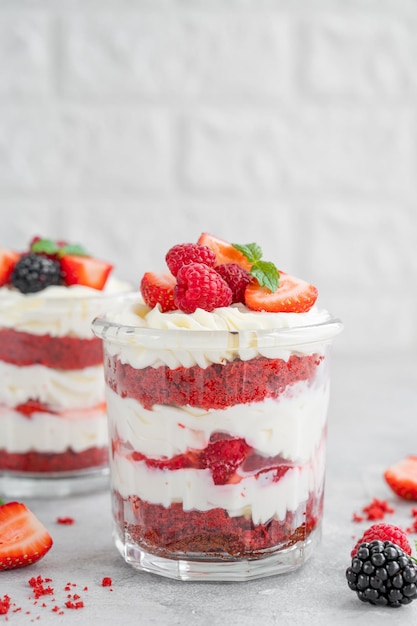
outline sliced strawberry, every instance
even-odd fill
[[[108,277],[113,268],[111,264],[93,257],[78,255],[65,255],[60,259],[62,272],[66,285],[84,285],[98,290],[102,290],[106,283]]]
[[[31,417],[33,413],[42,412],[55,413],[48,405],[44,404],[39,401],[35,399],[29,399],[25,402],[20,404],[15,407],[15,411],[16,411],[29,418]]]
[[[200,461],[202,467],[210,469],[212,474],[213,480],[216,485],[222,485],[234,482],[234,475],[239,466],[244,462],[252,448],[241,438],[225,438],[212,441],[201,454]]]
[[[306,312],[313,306],[317,299],[318,295],[318,291],[316,287],[303,280],[284,273],[280,271],[280,277],[279,286],[276,292],[271,292],[267,287],[260,287],[256,280],[252,281],[247,287],[245,291],[245,303],[250,309],[258,311],[277,312]]]
[[[409,500],[417,500],[417,456],[410,455],[390,466],[384,473],[384,477],[390,488],[400,497]]]
[[[206,245],[216,254],[216,265],[219,265],[229,263],[236,263],[249,272],[251,268],[251,264],[245,256],[230,243],[222,239],[216,237],[204,231],[200,236],[197,243],[201,245]]]
[[[0,570],[19,568],[30,565],[43,557],[49,550],[52,546],[53,542],[51,537],[46,529],[38,519],[24,504],[17,502],[10,502],[0,506]]]
[[[9,283],[14,268],[21,255],[17,252],[9,249],[0,248],[0,287]]]
[[[197,468],[200,466],[199,457],[199,453],[192,450],[190,450],[184,453],[176,455],[170,458],[160,459],[156,459],[148,457],[137,451],[131,452],[131,457],[133,461],[144,461],[148,467],[161,470],[174,471],[186,468]]]
[[[177,308],[174,302],[174,288],[176,284],[176,280],[171,274],[165,273],[160,273],[146,272],[142,278],[140,285],[140,291],[145,302],[150,308],[154,308],[158,304],[159,304],[163,312],[174,310]]]

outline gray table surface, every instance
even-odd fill
[[[383,482],[382,473],[389,464],[410,453],[417,453],[417,359],[381,355],[358,360],[345,360],[333,355],[332,395],[329,417],[326,494],[322,544],[312,558],[297,572],[244,583],[195,583],[174,581],[135,571],[121,559],[112,543],[110,502],[108,492],[50,501],[29,499],[24,500],[49,529],[54,539],[54,547],[39,563],[23,569],[0,573],[0,597],[7,593],[15,604],[6,617],[0,614],[0,622],[11,624],[67,624],[100,625],[115,624],[166,625],[233,626],[290,624],[315,625],[351,624],[356,621],[368,625],[400,624],[403,619],[417,624],[417,601],[408,606],[397,609],[371,607],[360,602],[346,585],[345,574],[354,542],[372,522],[352,522],[353,512],[359,512],[375,497],[387,499],[396,510],[384,520],[407,527],[411,522],[411,504],[397,499]],[[51,578],[55,594],[35,601],[27,580],[38,575]],[[74,610],[65,608],[67,595],[79,594],[85,608]],[[73,525],[57,524],[57,516],[70,516],[76,521]],[[101,582],[104,575],[112,578],[112,587],[102,587]],[[63,608],[63,615],[52,610],[55,605]],[[68,583],[74,584],[69,591],[65,589]]]

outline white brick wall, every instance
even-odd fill
[[[341,354],[416,350],[417,218],[417,3],[413,0],[60,0],[2,0],[0,7],[0,209],[2,224],[0,245],[22,248],[35,233],[82,241],[97,255],[114,261],[120,273],[137,284],[145,268],[160,268],[165,251],[174,243],[195,240],[203,229],[234,241],[262,243],[266,257],[288,271],[308,278],[320,287],[320,302],[342,317],[347,328],[336,344]]]

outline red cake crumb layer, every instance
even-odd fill
[[[323,505],[323,496],[318,499],[311,493],[308,500],[296,513],[288,511],[285,520],[271,520],[264,524],[254,524],[252,519],[241,516],[231,518],[224,509],[218,508],[207,511],[184,511],[180,503],[173,503],[167,508],[161,505],[151,504],[135,496],[125,500],[117,493],[113,493],[113,501],[114,515],[122,538],[127,532],[132,541],[146,551],[168,558],[180,558],[185,555],[193,555],[208,558],[261,558],[275,549],[283,550],[300,541],[305,541],[321,520]],[[300,519],[303,514],[304,520],[300,525],[296,520]]]
[[[67,370],[75,370],[100,365],[103,359],[101,339],[94,337],[90,339],[83,339],[71,336],[55,337],[48,335],[36,335],[3,328],[0,332],[0,361],[19,366],[26,366],[38,364],[51,368]]]
[[[317,354],[305,356],[292,355],[288,360],[259,357],[245,361],[238,359],[222,364],[214,363],[203,369],[197,365],[188,368],[182,367],[171,369],[165,366],[136,369],[128,364],[122,364],[120,360],[110,355],[106,355],[105,362],[106,381],[110,388],[121,397],[132,397],[147,409],[151,409],[154,404],[189,405],[206,409],[221,409],[238,404],[262,401],[267,398],[277,398],[288,386],[301,381],[312,381],[318,366],[324,357]]]
[[[43,453],[32,451],[25,453],[12,453],[0,448],[0,470],[4,470],[29,473],[51,473],[68,472],[102,467],[107,465],[108,461],[108,447],[93,447],[80,452],[76,452],[69,448],[64,453]]]

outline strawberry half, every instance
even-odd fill
[[[0,287],[9,283],[14,268],[21,255],[19,253],[9,249],[0,248]]]
[[[258,311],[277,312],[306,312],[313,306],[317,299],[318,295],[318,291],[316,287],[303,280],[281,272],[278,290],[272,293],[268,288],[260,286],[256,280],[253,280],[246,288],[244,297],[245,303],[250,309]]]
[[[208,247],[216,254],[216,265],[219,265],[229,263],[236,263],[249,272],[251,268],[251,262],[245,257],[243,253],[238,250],[230,243],[222,239],[205,232],[203,232],[200,236],[197,243]]]
[[[174,302],[174,288],[176,284],[176,280],[171,274],[165,273],[160,273],[146,272],[142,278],[140,285],[140,291],[145,302],[150,308],[154,308],[158,304],[160,305],[162,312],[165,312],[178,309],[177,308]]]
[[[52,539],[47,530],[34,514],[23,504],[18,502],[10,502],[0,506],[0,570],[5,570],[23,567],[33,564],[42,558],[50,549],[53,543]]]
[[[111,264],[93,257],[80,255],[64,255],[60,260],[62,274],[66,285],[84,285],[98,290],[102,290],[106,283],[108,277],[113,268]]]
[[[384,478],[392,490],[400,497],[407,500],[417,500],[417,456],[411,455],[390,466],[384,473]]]

